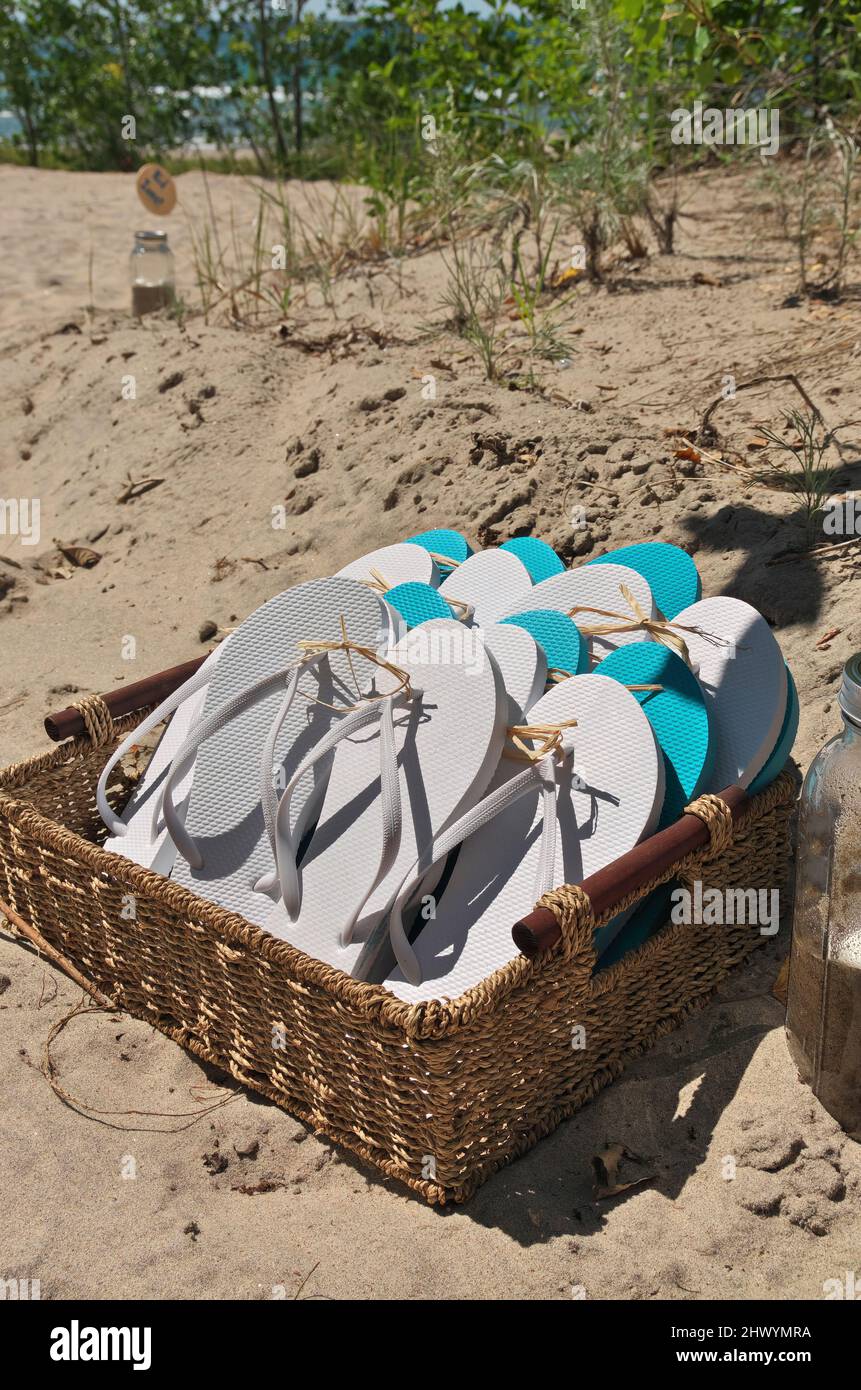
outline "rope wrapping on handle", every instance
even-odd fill
[[[557,919],[561,935],[561,955],[567,960],[579,954],[585,949],[593,949],[593,938],[595,925],[591,901],[580,885],[563,885],[543,894],[537,903],[536,907],[549,909]]]
[[[733,843],[734,834],[732,814],[730,809],[720,797],[712,794],[704,794],[684,808],[684,812],[696,815],[708,828],[710,843],[708,849],[701,853],[702,858],[714,858],[726,852]]]
[[[110,710],[101,695],[93,694],[76,703],[72,707],[78,711],[84,723],[87,735],[95,748],[106,746],[113,741],[116,736],[114,721]]]

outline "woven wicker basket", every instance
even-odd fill
[[[627,1062],[704,1003],[714,986],[762,939],[751,926],[706,928],[667,925],[641,948],[600,973],[594,973],[593,929],[670,877],[707,886],[780,887],[789,862],[789,822],[797,784],[788,771],[750,803],[734,827],[723,801],[705,797],[696,809],[708,826],[711,843],[596,918],[580,888],[558,890],[544,900],[557,916],[562,934],[559,944],[534,962],[522,956],[455,1001],[406,1005],[383,988],[352,980],[172,882],[100,848],[105,832],[95,806],[95,784],[110,750],[144,715],[143,710],[117,721],[87,719],[90,734],[0,772],[0,912],[37,935],[108,999],[259,1092],[432,1202],[465,1201],[496,1169],[524,1153],[619,1074]],[[118,808],[128,794],[128,783],[120,777],[110,796]],[[585,1027],[586,1047],[572,1047],[574,1025]]]

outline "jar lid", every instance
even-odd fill
[[[861,652],[853,655],[846,663],[844,667],[842,684],[838,699],[843,714],[855,723],[861,725]]]
[[[141,241],[167,242],[167,232],[159,230],[142,230],[135,232],[135,239]]]

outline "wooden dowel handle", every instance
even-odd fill
[[[583,881],[582,888],[589,898],[596,918],[667,870],[679,860],[709,843],[708,829],[701,817],[684,813],[673,825],[641,842],[631,850]],[[550,949],[560,939],[561,931],[555,914],[547,908],[535,908],[512,927],[513,940],[522,954],[534,958]],[[732,785],[718,794],[730,810],[734,824],[750,801],[746,793],[740,786]]]
[[[205,655],[180,665],[164,670],[129,685],[107,693],[101,696],[114,718],[118,718],[139,709],[159,703],[180,686],[200,667],[205,659]],[[51,740],[58,741],[85,733],[85,725],[79,710],[70,706],[45,718],[44,726]]]

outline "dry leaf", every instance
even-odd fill
[[[723,282],[720,279],[703,272],[697,272],[692,276],[693,283],[715,287],[721,287]]]
[[[701,462],[701,454],[694,448],[690,446],[673,451],[676,459],[685,459],[697,463]]]
[[[789,956],[784,961],[774,981],[771,992],[774,997],[786,1008],[787,1003],[789,970]]]
[[[816,644],[816,649],[821,650],[829,650],[828,646],[833,638],[840,634],[842,630],[837,628],[831,628],[820,637]]]
[[[583,269],[574,267],[568,267],[558,275],[552,283],[553,288],[561,287],[565,284],[570,282],[583,274]]]
[[[596,1200],[611,1198],[654,1179],[655,1174],[650,1174],[628,1181],[619,1181],[619,1171],[624,1160],[635,1163],[642,1164],[644,1160],[627,1149],[624,1145],[613,1143],[607,1145],[603,1151],[592,1159],[592,1166],[595,1180],[594,1195]]]
[[[765,438],[761,436],[755,436],[747,441],[746,446],[748,450],[760,450],[768,447],[769,441]]]
[[[100,553],[89,547],[72,544],[67,544],[55,539],[55,544],[60,552],[69,562],[74,567],[92,568],[99,562],[102,557]]]

